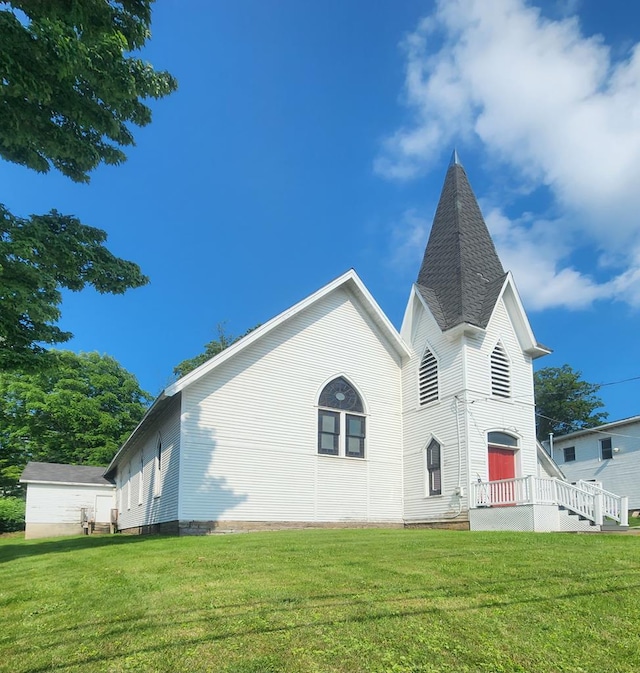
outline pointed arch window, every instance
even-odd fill
[[[427,492],[429,496],[442,495],[441,449],[441,445],[433,438],[426,448],[425,454],[428,483]]]
[[[338,377],[326,385],[319,396],[318,405],[318,454],[358,458],[365,458],[366,419],[363,410],[363,402],[355,389],[344,377]]]
[[[427,348],[423,356],[419,370],[419,396],[420,406],[425,405],[438,400],[439,396],[438,385],[438,362],[431,350]]]
[[[498,341],[493,351],[491,357],[491,387],[493,395],[504,398],[509,398],[511,394],[510,381],[510,369],[509,360],[504,346]]]

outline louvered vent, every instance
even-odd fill
[[[510,397],[510,386],[509,363],[506,353],[502,344],[498,343],[492,352],[491,361],[491,372],[492,394],[504,398]]]
[[[419,396],[421,405],[425,405],[438,399],[438,364],[436,358],[428,348],[424,355],[419,371]]]

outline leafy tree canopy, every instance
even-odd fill
[[[46,365],[33,372],[5,372],[0,374],[0,490],[9,495],[15,490],[20,473],[29,460],[74,464],[106,465],[141,419],[151,400],[149,394],[142,390],[135,376],[126,370],[112,357],[95,353],[79,353],[52,350],[45,361]]]
[[[182,377],[215,356],[259,327],[260,325],[254,326],[241,335],[237,337],[226,333],[224,323],[217,324],[218,338],[206,343],[204,352],[192,358],[182,361],[174,368],[173,373],[178,377]]]
[[[67,341],[72,335],[61,330],[54,324],[60,316],[61,288],[77,291],[89,284],[101,293],[122,293],[129,288],[139,287],[149,281],[136,264],[116,257],[103,245],[106,235],[104,231],[84,225],[78,219],[52,211],[48,214],[24,219],[13,216],[0,204],[0,353],[0,370],[19,367],[27,369],[44,350],[38,343],[50,344]]]
[[[102,163],[120,165],[126,158],[121,148],[135,143],[128,125],[146,126],[151,120],[151,111],[140,99],[163,97],[177,88],[176,80],[167,72],[157,72],[145,61],[125,54],[142,48],[149,36],[152,0],[7,0],[0,5],[0,30],[0,157],[41,172],[48,172],[52,166],[76,182],[89,182],[88,172]]]
[[[608,415],[606,412],[595,412],[604,406],[603,402],[596,394],[601,386],[584,382],[581,372],[573,370],[567,363],[561,367],[549,367],[541,369],[534,374],[535,394],[537,418],[537,435],[539,440],[547,439],[549,434],[562,435],[575,431],[600,425],[605,421]]]

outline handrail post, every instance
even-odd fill
[[[537,502],[536,483],[534,475],[528,475],[527,480],[528,481],[529,501],[530,504],[536,504]]]
[[[603,504],[602,500],[603,498],[602,494],[599,493],[594,496],[594,520],[595,524],[601,526],[603,523]]]
[[[621,526],[628,526],[628,496],[622,496],[620,504],[620,522],[619,522]]]

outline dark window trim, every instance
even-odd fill
[[[563,452],[564,462],[571,462],[576,460],[575,450],[575,446],[572,446],[568,447],[564,447]]]
[[[355,414],[345,414],[345,457],[359,458],[363,459],[365,455],[366,419],[364,416]],[[359,435],[349,434],[349,420],[352,418],[362,419],[362,434]],[[354,438],[359,440],[359,448],[357,453],[349,450],[349,440]]]
[[[426,449],[426,465],[428,473],[429,489],[429,496],[442,495],[441,448],[441,444],[433,438]]]
[[[319,455],[325,455],[359,459],[365,459],[366,423],[366,417],[361,396],[350,382],[342,376],[338,376],[327,383],[323,388],[318,399],[318,430],[317,451]],[[362,435],[349,434],[349,418],[362,419]],[[323,416],[331,416],[334,420],[335,433],[327,432],[322,430],[322,422]],[[328,436],[333,436],[332,449],[322,448],[322,439]],[[349,439],[358,439],[358,452],[349,449]]]
[[[613,458],[613,452],[612,439],[609,437],[600,440],[600,454],[602,460],[608,460]]]
[[[340,420],[340,412],[320,409],[318,411],[318,453],[324,455],[339,455]],[[336,428],[336,432],[328,432],[323,430],[322,419],[324,417],[332,417],[334,420],[334,427]],[[333,449],[328,449],[322,447],[322,438],[325,436],[333,436]]]

